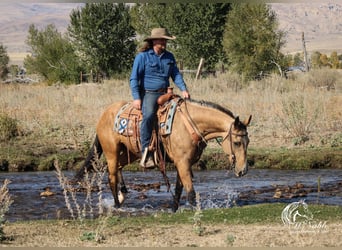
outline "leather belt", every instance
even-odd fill
[[[153,90],[145,90],[145,92],[150,93],[166,93],[167,92],[167,88],[159,88],[161,89]]]

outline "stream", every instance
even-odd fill
[[[123,171],[124,178],[128,191],[124,204],[119,210],[113,210],[113,199],[109,188],[106,173],[100,185],[103,191],[99,194],[97,190],[92,192],[90,201],[85,202],[86,192],[74,192],[75,196],[74,201],[69,192],[69,202],[74,215],[67,207],[64,192],[54,171],[40,172],[0,173],[0,181],[1,185],[6,178],[12,182],[7,186],[13,202],[5,217],[9,221],[70,218],[78,215],[76,204],[80,205],[80,210],[88,211],[86,215],[96,216],[98,209],[123,212],[127,214],[152,213],[158,211],[171,212],[172,198],[176,176],[176,171],[167,172],[171,187],[171,192],[168,192],[162,174],[156,170],[141,172]],[[250,169],[247,175],[241,178],[237,178],[232,174],[224,170],[194,171],[194,189],[200,196],[201,209],[218,208],[277,202],[289,203],[303,199],[309,204],[319,204],[342,205],[342,169],[288,170]],[[185,191],[183,191],[180,209],[186,206]],[[66,171],[62,174],[71,179],[75,172]],[[48,196],[40,195],[48,188],[54,195]]]

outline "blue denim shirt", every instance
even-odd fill
[[[186,86],[182,76],[177,67],[175,59],[172,53],[165,51],[160,57],[155,53],[153,49],[149,49],[149,50],[139,53],[136,57],[134,61],[132,70],[130,78],[130,86],[132,94],[134,100],[141,99],[141,92],[145,90],[157,90],[162,88],[166,88],[170,86],[169,78],[171,77],[174,82],[178,88],[182,91],[186,90]]]

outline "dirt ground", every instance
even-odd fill
[[[87,229],[74,224],[70,224],[64,220],[54,224],[36,223],[31,223],[24,224],[16,223],[5,226],[5,235],[13,239],[3,242],[0,246],[21,247],[121,247],[226,247],[230,246],[247,247],[271,247],[275,246],[288,247],[302,247],[306,246],[315,247],[342,247],[341,235],[342,237],[341,229],[342,223],[330,222],[323,222],[319,225],[317,224],[312,227],[302,227],[300,232],[293,227],[289,228],[281,223],[273,224],[231,225],[225,223],[214,225],[203,225],[204,229],[203,235],[199,236],[194,230],[193,225],[185,224],[178,225],[162,226],[154,225],[133,227],[116,225],[110,227],[106,226],[104,229],[99,231],[103,237],[99,243],[94,240],[81,240],[81,236],[85,234]]]

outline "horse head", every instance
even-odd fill
[[[250,117],[244,121],[240,121],[239,117],[235,118],[234,122],[231,123],[226,136],[223,139],[222,143],[222,147],[225,153],[229,155],[229,161],[236,176],[241,177],[245,175],[248,170],[247,155],[247,148],[249,143],[249,139],[248,135],[247,128],[251,120],[252,116],[248,116]]]

